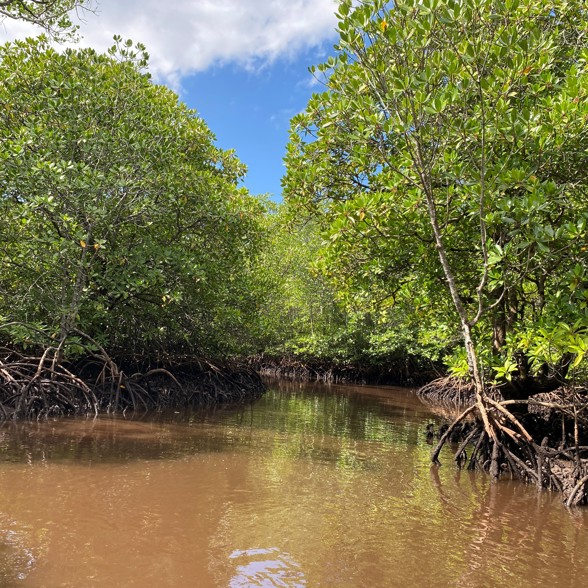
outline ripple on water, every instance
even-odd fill
[[[230,581],[229,588],[241,588],[258,587],[269,588],[278,587],[299,588],[307,586],[304,574],[299,564],[287,553],[283,552],[277,547],[270,548],[255,548],[243,550],[234,550],[229,559],[235,560],[235,574]]]
[[[32,550],[27,545],[30,541],[23,532],[15,530],[9,527],[15,526],[15,522],[6,524],[4,521],[3,528],[0,532],[0,584],[3,586],[10,585],[12,582],[25,580],[35,564],[35,558]]]

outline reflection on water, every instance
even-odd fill
[[[290,587],[301,588],[307,585],[299,565],[288,554],[282,553],[276,547],[267,549],[261,549],[235,550],[229,558],[237,561],[236,575],[230,580],[230,588],[262,587],[266,588],[277,587]]]
[[[5,426],[0,432],[0,586],[51,587],[162,586],[235,587],[240,586],[333,587],[426,585],[431,586],[583,586],[588,566],[588,522],[585,510],[569,512],[561,505],[559,497],[511,482],[491,484],[486,476],[455,470],[447,454],[442,468],[431,468],[424,426],[436,418],[412,394],[400,389],[336,387],[329,389],[291,385],[274,388],[253,406],[202,412],[161,414],[138,420],[104,418],[96,420],[72,419]]]
[[[35,563],[35,558],[31,549],[27,546],[30,541],[28,535],[17,528],[17,524],[2,517],[0,520],[1,529],[0,534],[0,582],[4,585],[9,585],[14,582],[25,579]]]

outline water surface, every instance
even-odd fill
[[[424,431],[427,423],[440,421],[408,391],[397,388],[276,386],[252,406],[203,412],[165,414],[139,419],[72,419],[4,426],[0,431],[0,586],[47,587],[241,587],[538,586],[585,586],[588,569],[588,516],[585,510],[568,511],[558,496],[508,481],[492,484],[485,475],[456,471],[446,451],[441,468],[431,468]]]

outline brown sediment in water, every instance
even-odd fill
[[[411,391],[400,389],[286,383],[287,393],[271,387],[260,401],[239,409],[225,406],[179,414],[173,411],[137,418],[60,419],[5,424],[0,430],[2,466],[0,470],[0,585],[33,588],[52,586],[213,588],[235,586],[336,586],[340,588],[407,586],[556,586],[583,588],[588,564],[588,510],[576,508],[570,517],[557,496],[505,480],[491,484],[488,477],[450,467],[430,467],[423,428],[433,418]]]

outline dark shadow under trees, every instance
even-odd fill
[[[101,412],[145,411],[217,403],[239,402],[260,396],[265,388],[258,374],[248,366],[224,361],[215,362],[193,357],[169,357],[165,362],[125,359],[119,362],[110,357],[106,350],[90,336],[76,329],[74,332],[85,351],[76,361],[65,361],[62,355],[63,343],[46,346],[41,352],[27,351],[6,347],[0,348],[0,419],[40,418],[78,414],[95,415]]]

